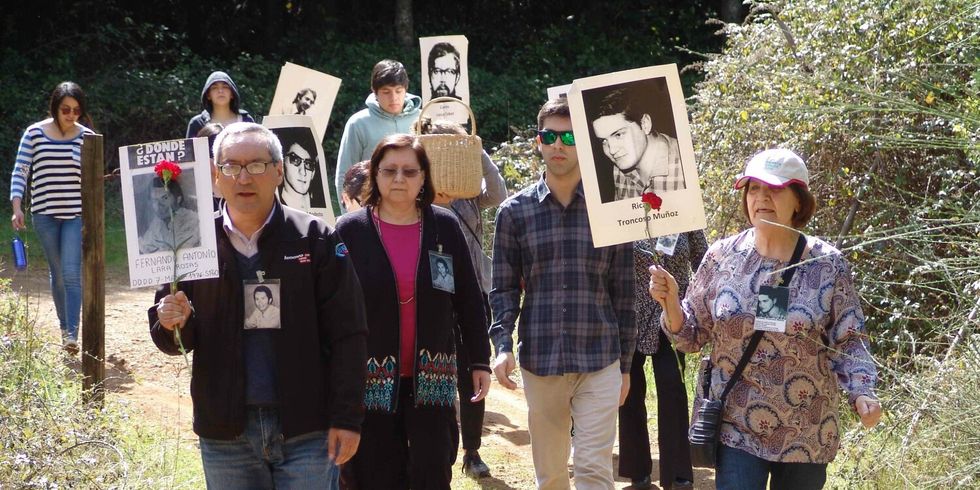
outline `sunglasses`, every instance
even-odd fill
[[[389,179],[393,179],[400,173],[407,179],[412,179],[421,174],[422,170],[419,168],[406,168],[402,169],[390,168],[379,168],[379,174],[383,177]]]
[[[74,113],[75,116],[80,116],[82,112],[80,107],[74,107],[74,108],[66,106],[61,106],[60,109],[61,114],[66,116]]]
[[[316,163],[315,158],[308,158],[304,159],[293,152],[286,153],[286,161],[291,165],[297,167],[303,165],[306,171],[311,172],[315,169]]]
[[[537,133],[540,142],[545,145],[553,145],[559,138],[564,146],[575,146],[575,138],[572,131],[539,130]]]

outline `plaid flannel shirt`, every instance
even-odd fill
[[[629,372],[636,336],[633,308],[634,262],[631,243],[594,248],[581,183],[568,207],[563,207],[551,193],[543,177],[537,183],[526,188],[503,203],[497,212],[490,299],[494,320],[489,332],[497,353],[513,351],[513,334],[519,316],[520,322],[518,359],[522,368],[540,376],[596,372],[619,360],[621,373]]]
[[[641,196],[645,189],[654,192],[661,192],[681,190],[686,189],[683,167],[680,156],[679,146],[676,139],[664,134],[658,134],[655,138],[665,139],[668,149],[666,157],[666,174],[651,177],[648,184],[637,177],[637,171],[625,173],[613,165],[614,184],[616,189],[615,196],[616,200]]]

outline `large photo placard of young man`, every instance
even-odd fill
[[[262,124],[274,132],[282,144],[283,156],[283,181],[278,190],[279,200],[284,204],[321,218],[333,225],[335,218],[331,204],[332,200],[328,185],[327,170],[322,146],[316,132],[315,124],[310,116],[301,115],[264,116]]]
[[[676,65],[671,64],[624,71],[575,80],[567,94],[594,244],[598,247],[706,228],[706,220],[684,98]]]
[[[303,66],[287,62],[281,70],[276,89],[268,115],[306,115],[312,118],[319,138],[316,143],[321,143],[329,123],[331,112],[341,85],[341,79]]]
[[[218,277],[218,267],[210,163],[207,137],[154,142],[128,146],[119,148],[121,185],[131,288],[168,284],[178,278],[183,281]]]

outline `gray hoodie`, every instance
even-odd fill
[[[343,188],[343,179],[348,169],[356,163],[369,159],[378,143],[387,135],[412,132],[412,128],[419,116],[422,102],[419,96],[407,93],[401,114],[393,115],[383,110],[378,103],[375,94],[371,93],[365,100],[366,108],[351,116],[345,126],[339,149],[335,179],[335,197],[344,209],[340,198]]]

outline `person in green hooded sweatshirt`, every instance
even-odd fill
[[[419,116],[421,108],[421,100],[419,96],[408,93],[409,79],[404,65],[398,61],[386,59],[377,63],[372,70],[371,83],[372,92],[365,100],[366,108],[354,114],[346,123],[340,145],[335,176],[335,194],[342,211],[346,209],[339,197],[343,194],[343,179],[348,169],[357,162],[369,160],[377,144],[387,135],[401,133],[409,133]]]

